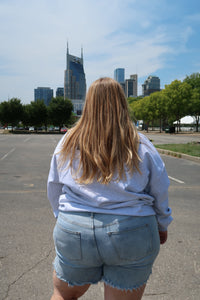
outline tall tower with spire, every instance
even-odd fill
[[[69,55],[69,50],[68,41],[67,43],[66,63],[66,67],[64,79],[64,99],[69,98],[67,99],[73,100],[78,99],[85,100],[86,88],[86,82],[84,69],[83,62],[83,49],[81,46],[81,57],[74,56],[70,54]]]

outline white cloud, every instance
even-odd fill
[[[187,26],[183,31],[181,35],[181,39],[183,44],[186,45],[189,40],[189,39],[192,35],[193,34],[193,30],[191,26]]]
[[[173,53],[174,49],[171,44],[177,40],[178,35],[186,44],[192,33],[192,28],[188,27],[183,30],[177,27],[175,35],[172,28],[158,24],[158,17],[154,10],[161,4],[158,0],[152,0],[151,5],[148,1],[124,0],[102,1],[92,0],[76,0],[72,1],[60,0],[36,0],[32,1],[18,0],[8,0],[0,2],[0,38],[1,42],[0,49],[0,82],[1,88],[0,101],[6,100],[7,96],[14,97],[19,96],[25,102],[33,101],[33,90],[38,86],[50,86],[55,89],[63,85],[64,77],[64,70],[66,66],[66,45],[68,39],[70,53],[80,57],[82,45],[84,50],[84,57],[87,86],[94,80],[101,76],[113,76],[114,69],[118,67],[124,67],[126,71],[126,77],[137,72],[141,78],[166,66],[166,55]]]

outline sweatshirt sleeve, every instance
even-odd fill
[[[51,160],[49,173],[47,183],[47,196],[51,205],[54,215],[57,219],[59,211],[59,200],[60,196],[62,193],[63,183],[61,183],[60,178],[60,176],[58,170],[57,157],[58,159],[58,153],[61,149],[62,144],[67,134],[67,132],[60,140],[57,145]]]
[[[47,184],[47,195],[49,200],[55,217],[57,218],[59,210],[58,211],[59,203],[59,198],[62,193],[62,190],[63,184],[59,182],[59,176],[58,172],[56,155],[54,152],[54,154],[51,161]]]
[[[166,231],[168,226],[171,222],[172,220],[171,213],[172,213],[171,209],[168,205],[168,193],[169,181],[167,173],[165,167],[164,167],[162,171],[158,174],[157,175],[152,172],[150,182],[150,193],[154,198],[154,202],[153,206],[156,213],[159,231]]]
[[[149,141],[148,147],[149,145],[148,150],[146,154],[147,164],[149,171],[149,180],[148,184],[147,191],[154,199],[153,206],[157,218],[158,226],[159,231],[166,231],[168,226],[172,221],[171,213],[172,213],[171,209],[168,205],[168,190],[170,183],[166,169],[164,163],[156,149]]]

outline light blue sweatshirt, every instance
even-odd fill
[[[135,172],[131,175],[126,171],[126,180],[117,181],[113,180],[107,185],[102,184],[95,181],[90,184],[81,184],[77,183],[70,168],[66,168],[69,162],[68,160],[61,170],[58,167],[58,153],[62,145],[63,137],[57,146],[53,155],[50,168],[47,185],[47,192],[55,217],[57,217],[60,210],[62,211],[91,212],[110,214],[138,216],[143,216],[156,215],[158,223],[158,230],[165,231],[172,220],[171,214],[171,210],[168,206],[168,194],[169,180],[164,163],[157,151],[150,141],[142,134],[140,134],[140,143],[138,153],[141,159],[139,166],[141,173]],[[78,156],[79,152],[78,149],[76,153],[77,159],[74,160],[73,165],[76,169],[79,163]]]

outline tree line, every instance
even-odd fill
[[[168,85],[166,85],[164,89],[158,92],[155,92],[146,97],[128,98],[130,109],[133,119],[138,120],[143,120],[146,126],[147,131],[150,124],[153,127],[155,123],[159,123],[160,131],[168,126],[173,126],[173,122],[176,121],[178,122],[177,127],[177,131],[181,130],[180,129],[180,119],[186,115],[190,115],[195,117],[196,125],[196,132],[198,129],[200,118],[200,73],[194,73],[191,75],[186,77],[183,81],[175,80]]]
[[[185,116],[188,115],[194,116],[196,121],[196,132],[198,129],[200,118],[200,73],[194,73],[191,75],[186,77],[183,81],[175,80],[168,85],[166,85],[164,89],[158,92],[155,92],[146,97],[128,98],[129,108],[132,119],[136,121],[139,120],[143,120],[147,130],[149,125],[153,126],[159,123],[160,131],[168,126],[173,126],[173,121],[178,121],[177,132],[180,128],[180,119]],[[22,124],[24,128],[29,126],[37,128],[44,126],[46,129],[48,125],[58,126],[60,128],[65,125],[73,124],[75,121],[75,117],[73,114],[73,105],[71,101],[62,97],[56,97],[51,100],[49,106],[46,106],[42,100],[23,105],[20,99],[14,98],[0,103],[0,121],[3,126],[11,125],[13,127]]]
[[[67,99],[64,100],[64,97],[58,97],[54,98],[53,97],[48,107],[45,105],[43,100],[32,101],[30,104],[23,105],[20,99],[16,98],[13,98],[8,101],[3,101],[5,102],[0,103],[0,122],[4,127],[9,125],[13,127],[18,126],[23,126],[24,128],[29,127],[33,127],[37,129],[43,126],[47,129],[47,126],[50,125],[56,126],[60,128],[74,122],[73,105],[71,101]]]

